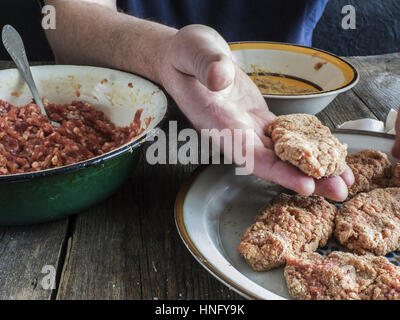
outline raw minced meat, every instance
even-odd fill
[[[57,104],[45,102],[45,108],[49,118],[41,113],[39,106],[33,103],[20,107],[12,105],[5,101],[0,101],[0,175],[21,173],[35,171],[68,165],[95,157],[110,151],[130,141],[143,132],[140,117],[143,109],[138,109],[129,127],[117,127],[109,120],[103,112],[96,110],[86,103],[75,101],[68,104]],[[61,123],[59,127],[53,126],[48,119]]]

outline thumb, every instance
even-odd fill
[[[180,72],[193,76],[209,89],[213,91],[219,91],[224,89],[230,85],[233,81],[235,76],[235,67],[231,57],[231,52],[229,46],[226,42],[214,29],[201,25],[189,25],[178,31],[173,40],[171,50],[172,65]]]

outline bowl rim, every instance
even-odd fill
[[[139,141],[135,140],[130,141],[130,142],[102,155],[97,156],[86,160],[71,164],[63,166],[52,168],[31,172],[27,172],[14,174],[0,175],[0,183],[32,180],[36,178],[46,177],[55,175],[64,174],[80,170],[88,167],[97,165],[101,164],[106,161],[127,152],[133,152],[133,150],[137,148],[144,143],[146,136],[147,135],[143,135]]]
[[[146,142],[148,134],[153,130],[160,128],[166,119],[168,112],[168,108],[170,101],[165,91],[161,86],[146,78],[136,74],[123,71],[116,69],[92,66],[84,66],[59,64],[48,64],[46,65],[39,65],[31,66],[31,68],[50,67],[86,67],[91,68],[104,69],[128,75],[132,75],[141,79],[147,81],[157,88],[161,94],[165,97],[166,104],[164,113],[159,121],[151,129],[147,128],[139,135],[128,142],[106,153],[82,161],[67,165],[37,171],[20,173],[3,175],[0,175],[0,183],[28,181],[38,178],[46,177],[56,175],[64,174],[80,170],[89,167],[101,164],[105,161],[109,160],[127,152],[132,152]],[[17,70],[16,68],[8,68],[0,70],[0,71]]]
[[[228,42],[229,46],[232,51],[240,51],[245,49],[239,49],[232,50],[232,45],[266,44],[274,44],[286,46],[297,47],[303,48],[326,54],[342,62],[348,66],[353,72],[353,78],[347,83],[345,83],[338,87],[334,89],[321,91],[314,93],[309,93],[293,95],[287,94],[288,95],[276,94],[262,94],[264,98],[287,99],[300,99],[317,98],[341,93],[346,91],[350,89],[355,86],[358,82],[360,78],[359,72],[357,70],[352,64],[337,55],[327,51],[313,47],[309,47],[301,45],[284,42],[264,41],[237,41],[235,42]],[[268,50],[269,49],[261,48],[257,50]],[[246,49],[248,50],[255,50],[257,49]]]

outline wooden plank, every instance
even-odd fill
[[[4,69],[15,68],[15,65],[13,61],[9,60],[0,60],[0,69]],[[39,65],[45,65],[54,64],[54,61],[37,61],[33,62],[30,62],[31,67],[32,66]]]
[[[180,186],[193,170],[195,166],[169,165],[150,165],[144,160],[145,150],[143,150],[138,166],[130,178],[118,192],[103,203],[78,216],[73,231],[70,252],[66,260],[58,292],[57,299],[220,299],[241,298],[207,273],[191,255],[182,242],[175,227],[174,216],[174,204],[176,195]],[[176,108],[170,108],[169,113],[170,120],[179,118],[179,127],[189,127],[188,123]]]
[[[328,107],[323,110],[317,115],[322,122],[331,128],[336,128],[344,122],[351,120],[355,120],[363,118],[369,118],[376,119],[376,116],[372,112],[361,100],[353,91],[348,91],[337,96]]]
[[[67,219],[46,224],[18,227],[0,227],[0,299],[51,299],[56,291],[42,286],[43,277],[49,275],[49,271],[42,273],[43,267],[47,265],[53,266],[57,276],[62,265],[65,235],[67,231]]]
[[[0,69],[6,69],[15,67],[15,65],[13,61],[8,61],[0,60]]]
[[[357,96],[361,99],[376,116],[380,120],[384,121],[391,108],[397,110],[400,104],[400,53],[396,53],[379,56],[357,57],[347,58],[358,70],[360,74],[360,82],[353,90]]]
[[[380,55],[370,56],[363,56],[345,57],[344,59],[348,61],[355,66],[361,75],[366,74],[371,74],[378,75],[384,72],[392,74],[400,74],[400,52],[396,52],[398,53],[393,53]]]
[[[334,124],[328,115],[328,112],[327,114],[326,109],[325,109],[316,114],[316,115],[322,123],[330,128],[333,128],[334,126]]]
[[[140,270],[143,252],[142,247],[140,224],[131,192],[128,183],[112,197],[104,202],[91,208],[87,212],[77,215],[73,232],[69,242],[68,249],[57,295],[57,299],[122,299],[126,294],[133,299],[141,298],[140,274],[135,271]]]
[[[360,81],[352,90],[341,94],[325,109],[317,116],[330,127],[336,127],[346,121],[364,118],[369,118],[385,120],[388,112],[392,108],[398,109],[399,101],[398,97],[400,92],[400,53],[395,53],[386,55],[362,57],[350,57],[346,59],[356,67],[360,75]]]

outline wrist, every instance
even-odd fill
[[[157,45],[156,45],[154,62],[152,70],[154,81],[163,86],[165,86],[165,77],[169,64],[171,63],[169,57],[169,52],[170,52],[173,40],[178,30],[171,28],[167,28],[170,30],[165,30],[159,40]]]

